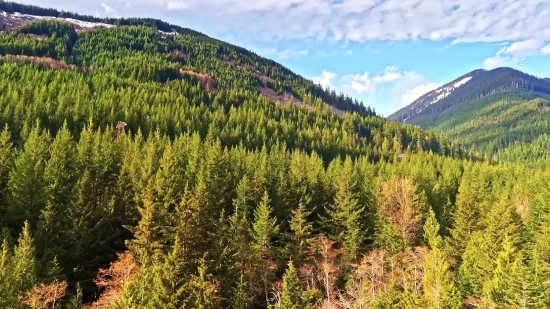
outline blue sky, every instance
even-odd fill
[[[375,108],[378,113],[386,116],[405,106],[423,94],[475,69],[509,66],[539,77],[550,77],[550,1],[546,0],[309,0],[103,0],[96,1],[63,0],[20,0],[21,3],[32,4],[104,17],[136,16],[157,18],[202,32],[210,36],[241,46],[279,62],[299,74],[348,94]]]

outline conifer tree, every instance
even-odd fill
[[[356,259],[364,241],[366,232],[363,225],[364,220],[363,215],[366,206],[360,205],[356,197],[357,181],[353,175],[352,162],[348,156],[341,167],[340,174],[337,181],[338,186],[334,201],[326,210],[327,216],[324,223],[330,232],[330,236],[342,245],[345,251],[346,261],[351,262]]]
[[[235,251],[236,267],[239,272],[241,277],[245,276],[245,273],[250,266],[250,260],[251,256],[250,251],[251,236],[250,231],[251,224],[249,219],[251,211],[250,206],[251,200],[249,196],[249,185],[248,177],[245,175],[240,181],[237,187],[237,196],[233,201],[234,208],[233,213],[229,218],[231,233],[233,240],[233,244],[235,247]]]
[[[304,308],[303,295],[304,292],[299,281],[297,276],[297,272],[292,261],[288,262],[288,267],[283,277],[283,285],[282,283],[283,292],[279,301],[278,307],[282,309],[297,309]]]
[[[467,171],[461,181],[457,198],[457,203],[456,210],[454,214],[454,227],[451,231],[452,236],[449,243],[452,257],[459,260],[464,252],[472,233],[479,230],[479,221],[480,215],[479,206],[480,194],[478,191],[479,181],[472,175],[477,171]]]
[[[12,256],[7,247],[7,243],[5,240],[2,249],[0,276],[0,284],[2,284],[2,293],[0,293],[0,305],[7,308],[22,308],[20,303],[18,297],[38,283],[38,271],[35,253],[35,249],[32,238],[29,223],[25,222],[23,229],[13,250]]]
[[[146,265],[152,262],[156,255],[161,253],[164,247],[165,233],[162,222],[162,218],[160,217],[158,204],[153,201],[150,195],[147,195],[144,199],[143,206],[139,207],[138,209],[141,216],[141,219],[136,227],[126,227],[133,233],[134,239],[128,240],[127,243],[128,248],[134,253],[138,262]]]
[[[204,264],[204,260],[201,260],[197,269],[197,275],[193,275],[190,281],[189,287],[190,293],[188,302],[188,306],[192,308],[201,309],[210,309],[219,308],[219,299],[217,293],[218,288],[216,283],[212,279],[212,275],[208,274],[206,268]]]
[[[9,174],[12,169],[14,163],[15,151],[13,145],[11,141],[11,134],[7,125],[6,125],[0,135],[0,219],[0,225],[5,227],[5,222],[7,213],[9,190],[8,191]]]
[[[82,309],[84,308],[83,299],[83,294],[81,286],[80,288],[80,283],[77,283],[76,289],[76,293],[72,296],[70,301],[67,305],[67,309]]]
[[[269,204],[269,200],[267,192],[265,192],[261,202],[258,205],[254,212],[254,221],[251,230],[253,258],[255,263],[258,267],[258,274],[262,283],[262,290],[264,294],[266,304],[269,300],[269,288],[268,286],[272,279],[274,267],[274,263],[272,260],[275,256],[273,244],[273,237],[278,233],[279,229],[276,218],[272,216],[272,209]]]
[[[50,138],[48,133],[41,130],[39,126],[35,126],[30,132],[28,137],[25,141],[23,148],[16,159],[14,168],[10,173],[10,179],[8,185],[11,194],[8,212],[11,219],[10,225],[14,230],[18,230],[22,226],[24,221],[28,220],[31,226],[36,226],[40,211],[45,205],[47,188],[44,179],[44,172],[48,156],[48,150],[50,142]]]
[[[424,288],[424,296],[428,308],[438,309],[449,308],[461,309],[460,300],[460,296],[456,287],[450,266],[442,249],[443,243],[441,236],[438,235],[440,226],[435,217],[435,213],[430,209],[428,216],[424,225],[424,237],[431,250],[426,257],[423,267],[424,271],[424,275],[422,279],[422,283]]]
[[[6,308],[12,303],[14,291],[13,290],[14,285],[12,285],[12,281],[15,280],[12,270],[13,257],[10,246],[5,238],[2,243],[0,255],[0,289],[4,292],[0,294],[0,306]]]
[[[300,202],[297,209],[292,210],[292,216],[289,222],[289,227],[291,231],[288,237],[289,238],[286,249],[288,258],[289,256],[294,262],[295,260],[298,267],[307,260],[308,252],[315,239],[313,235],[313,224],[307,220],[308,214],[303,203]]]
[[[243,280],[242,275],[241,278],[234,290],[232,294],[231,303],[231,308],[238,309],[248,309],[251,303],[249,298],[246,292],[246,286]]]

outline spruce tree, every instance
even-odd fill
[[[163,226],[162,219],[159,213],[159,205],[153,201],[150,195],[147,195],[143,201],[143,205],[138,208],[141,218],[137,226],[135,227],[128,226],[127,228],[133,233],[134,239],[128,240],[127,243],[128,248],[134,253],[138,262],[146,265],[153,262],[153,260],[157,255],[161,253],[164,247],[165,237],[165,231]]]
[[[254,212],[254,221],[251,228],[252,248],[254,262],[258,267],[258,275],[263,285],[263,291],[265,298],[265,302],[267,303],[269,299],[269,283],[271,282],[273,274],[273,258],[275,257],[275,253],[273,245],[273,237],[278,233],[279,229],[276,218],[272,216],[272,209],[269,205],[269,200],[267,192],[265,192],[261,202],[258,205]]]
[[[365,240],[366,231],[363,225],[365,206],[360,205],[356,196],[357,182],[353,173],[351,158],[348,157],[341,167],[340,174],[336,180],[337,186],[337,191],[332,204],[326,208],[327,217],[324,219],[324,223],[331,237],[342,245],[345,251],[345,258],[348,262],[352,262],[356,260],[359,252]]]
[[[292,210],[292,216],[289,223],[290,232],[288,236],[286,251],[286,255],[291,258],[299,266],[307,260],[310,247],[315,239],[313,235],[313,224],[308,221],[308,215],[311,215],[306,210],[304,204],[300,202],[297,209]]]
[[[439,234],[440,226],[435,217],[435,213],[430,209],[428,216],[424,225],[424,237],[431,250],[426,257],[423,265],[424,275],[422,279],[422,283],[424,288],[424,296],[428,308],[438,309],[449,308],[461,309],[460,300],[460,296],[452,275],[452,270],[442,249],[443,243],[441,236]]]
[[[49,134],[41,130],[39,126],[35,126],[31,131],[16,159],[14,168],[10,173],[10,179],[8,183],[9,191],[11,192],[10,203],[8,210],[10,220],[9,225],[13,230],[19,230],[26,219],[32,226],[36,227],[40,211],[45,205],[46,199],[47,187],[44,178],[44,172],[48,158],[50,139]]]
[[[13,167],[15,154],[15,150],[11,141],[11,134],[6,124],[0,136],[0,226],[6,226],[6,222],[3,222],[6,220],[9,194],[8,185],[10,172]]]
[[[283,291],[281,297],[279,301],[278,307],[282,309],[299,309],[304,308],[303,297],[303,293],[304,293],[297,275],[297,272],[292,261],[288,262],[288,267],[283,277],[283,281],[282,285]]]

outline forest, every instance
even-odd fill
[[[113,28],[99,28],[78,33],[67,23],[37,21],[0,35],[0,221],[0,308],[198,308],[279,308],[283,309],[320,308],[550,308],[550,255],[550,170],[514,160],[492,161],[439,133],[388,121],[350,97],[322,87],[269,60],[232,45],[190,32],[164,36],[155,23],[118,24]],[[539,139],[527,157],[538,157],[549,140],[545,135]],[[499,154],[503,157],[522,157],[529,145],[517,142],[515,151]],[[36,15],[37,8],[20,6]],[[56,17],[62,12],[43,11]]]

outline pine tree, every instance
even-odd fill
[[[9,175],[14,163],[15,151],[13,145],[11,141],[11,134],[6,124],[0,136],[0,226],[5,226],[5,222],[7,214],[9,191],[8,189]]]
[[[259,276],[263,286],[266,304],[270,298],[268,296],[269,290],[268,286],[272,279],[274,266],[272,260],[275,254],[273,246],[272,238],[278,233],[279,229],[277,222],[277,219],[272,216],[272,209],[269,205],[269,199],[266,191],[261,201],[254,212],[254,221],[251,230],[253,258],[255,263],[258,267]]]
[[[231,231],[235,248],[235,252],[236,266],[240,273],[241,277],[245,275],[245,272],[250,262],[250,245],[251,241],[250,230],[250,202],[251,202],[248,191],[249,182],[247,176],[244,176],[240,181],[237,187],[237,197],[233,200],[234,210],[229,219]]]
[[[356,196],[355,190],[357,190],[357,181],[353,174],[351,158],[348,157],[341,168],[337,182],[338,186],[334,201],[326,210],[327,216],[324,220],[331,237],[342,245],[345,251],[345,259],[349,262],[355,261],[365,239],[366,232],[362,222],[364,221],[363,214],[366,206],[360,205]]]
[[[430,209],[428,216],[424,225],[424,237],[426,241],[431,249],[426,258],[423,265],[424,273],[422,281],[427,308],[439,309],[446,308],[461,308],[460,301],[460,297],[456,286],[454,280],[450,266],[442,250],[443,245],[441,236],[438,235],[440,226],[435,217],[435,213]]]
[[[37,126],[31,130],[27,139],[26,139],[23,147],[15,161],[15,167],[10,173],[10,179],[8,185],[11,194],[8,212],[11,219],[10,226],[14,230],[20,229],[24,221],[28,220],[31,226],[36,226],[41,209],[45,206],[46,198],[46,185],[43,177],[48,157],[48,149],[50,142],[50,138],[48,133],[43,131]]]
[[[515,211],[511,206],[507,198],[503,197],[490,211],[485,221],[486,227],[483,231],[478,231],[471,236],[462,258],[463,263],[459,266],[459,276],[461,284],[461,292],[465,295],[474,295],[478,297],[482,296],[482,287],[486,281],[493,277],[495,269],[495,258],[500,252],[505,240],[510,243],[508,245],[515,250],[520,247],[520,240],[519,217]]]
[[[288,267],[283,277],[283,292],[279,301],[278,307],[282,309],[299,309],[304,308],[303,297],[304,292],[301,286],[297,276],[297,272],[292,261],[288,262]]]
[[[135,255],[138,262],[146,265],[152,262],[156,255],[161,253],[164,247],[165,238],[165,233],[157,204],[151,199],[150,195],[144,197],[143,206],[138,209],[141,216],[141,219],[136,227],[126,227],[133,233],[134,239],[127,241],[127,246]]]
[[[83,299],[83,294],[82,289],[79,283],[77,283],[76,289],[76,293],[72,296],[70,301],[67,305],[67,309],[82,309],[84,308]]]
[[[426,220],[424,224],[424,238],[426,242],[430,249],[441,249],[443,246],[443,240],[439,233],[440,229],[440,225],[436,219],[434,211],[430,209],[427,216]]]
[[[287,256],[292,258],[296,263],[299,266],[307,260],[307,256],[310,250],[310,247],[313,243],[315,239],[313,235],[313,224],[306,219],[311,214],[307,212],[303,203],[299,203],[298,208],[292,211],[292,216],[289,224],[291,232],[288,237],[288,241],[286,250],[287,252]]]
[[[236,309],[248,309],[250,305],[251,302],[246,292],[246,285],[243,281],[243,277],[241,275],[241,278],[234,290],[232,294],[233,295],[231,299],[231,308]]]
[[[212,279],[212,275],[208,274],[205,266],[204,265],[204,260],[199,261],[199,266],[197,270],[198,274],[197,275],[193,275],[190,281],[190,294],[188,302],[191,308],[202,309],[212,309],[219,308],[219,299],[217,295],[217,290],[218,288],[216,284]]]
[[[476,231],[480,229],[479,225],[480,217],[481,219],[479,208],[480,198],[478,190],[479,182],[473,174],[477,171],[470,171],[465,173],[461,181],[457,198],[457,202],[456,210],[454,214],[454,227],[451,231],[452,236],[449,242],[452,257],[459,261],[464,252],[472,234]]]
[[[50,147],[50,155],[44,171],[44,179],[46,184],[47,200],[47,204],[53,204],[63,214],[72,200],[73,190],[79,177],[77,170],[77,165],[75,161],[77,154],[75,144],[65,122],[62,128],[57,133]]]
[[[509,236],[505,236],[502,246],[502,250],[499,252],[495,262],[495,267],[491,278],[487,278],[483,286],[483,293],[485,298],[490,302],[500,305],[513,305],[514,300],[516,297],[521,298],[521,293],[522,287],[517,285],[518,281],[516,280],[523,276],[522,271],[522,264],[523,262],[521,254],[519,254]]]
[[[0,306],[7,308],[22,308],[18,297],[38,283],[38,272],[34,246],[29,223],[25,222],[23,229],[13,250],[13,256],[9,251],[6,240],[3,244],[0,268],[0,282],[2,290],[0,294]]]
[[[13,255],[8,241],[5,239],[3,239],[0,255],[0,289],[4,292],[0,294],[0,306],[4,308],[8,308],[13,300],[13,296],[16,291],[13,290],[14,286],[12,283],[15,279],[12,272],[13,259]]]

